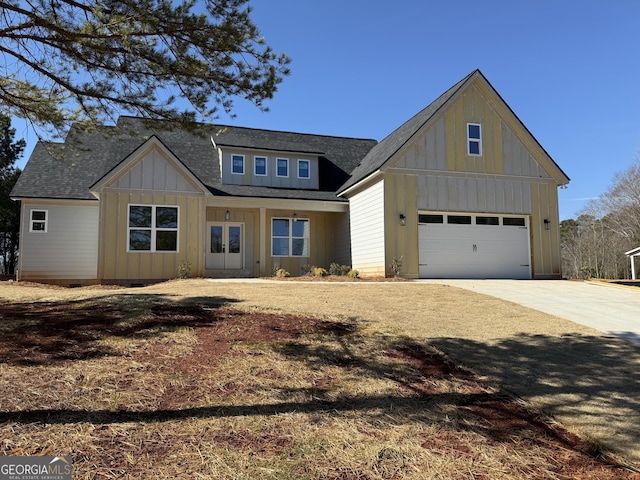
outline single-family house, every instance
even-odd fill
[[[11,196],[21,202],[21,237],[18,279],[65,284],[114,283],[142,284],[176,277],[179,266],[190,265],[191,276],[269,276],[277,265],[297,276],[310,265],[329,267],[329,263],[350,264],[364,276],[390,275],[394,263],[406,278],[561,278],[557,189],[570,181],[478,69],[460,81],[382,141],[208,124],[180,128],[168,122],[121,116],[115,125],[87,130],[73,126],[63,143],[38,142]]]

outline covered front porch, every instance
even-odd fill
[[[206,208],[204,231],[204,276],[210,278],[271,277],[277,268],[283,268],[293,276],[299,276],[305,272],[308,265],[327,267],[333,262],[347,265],[351,264],[348,206],[345,202],[299,201],[268,199],[224,199],[214,198]]]

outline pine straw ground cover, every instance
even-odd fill
[[[131,478],[300,479],[520,479],[525,478],[578,479],[640,478],[633,470],[595,444],[572,433],[512,395],[455,362],[449,356],[425,342],[353,316],[291,313],[254,305],[260,297],[239,286],[214,287],[201,281],[177,282],[135,290],[48,289],[7,286],[0,290],[5,300],[0,305],[0,427],[2,455],[72,455],[75,479]],[[299,298],[294,286],[286,287],[288,295]]]

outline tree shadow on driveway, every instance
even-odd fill
[[[618,338],[576,335],[552,336],[523,334],[487,343],[468,339],[454,338],[430,339],[430,343],[476,371],[498,382],[505,388],[536,405],[565,424],[601,443],[611,450],[620,452],[636,463],[640,465],[640,346],[632,344]]]

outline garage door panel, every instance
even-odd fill
[[[475,215],[472,219],[474,223],[470,225],[440,223],[419,225],[419,274],[421,278],[514,278],[525,279],[530,278],[529,232],[527,227],[504,225],[501,217],[498,225],[475,225]]]

